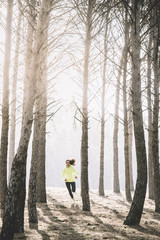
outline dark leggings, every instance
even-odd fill
[[[75,182],[65,182],[66,184],[66,186],[69,192],[69,194],[73,200],[73,194],[71,193],[76,191],[76,187]]]

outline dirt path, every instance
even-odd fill
[[[125,240],[160,240],[160,214],[154,213],[154,202],[150,200],[146,200],[143,214],[140,226],[134,227],[129,227],[122,224],[128,212],[130,205],[125,201],[125,197],[120,194],[114,194],[110,192],[106,192],[106,197],[99,197],[96,191],[90,191],[91,208],[91,212],[83,212],[81,209],[81,199],[79,190],[75,197],[77,200],[78,209],[71,208],[71,202],[67,190],[64,188],[50,188],[47,190],[48,198],[48,204],[38,204],[38,209],[39,221],[38,225],[33,225],[29,226],[27,208],[25,208],[25,234],[16,235],[14,239],[41,240],[85,240],[83,239],[92,240],[114,239]]]

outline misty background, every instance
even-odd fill
[[[80,119],[77,107],[81,108],[82,88],[81,89],[82,78],[72,65],[70,54],[72,53],[78,59],[83,59],[83,54],[81,41],[74,28],[66,35],[61,38],[61,44],[68,48],[68,52],[66,51],[60,60],[59,66],[52,65],[52,61],[55,57],[56,53],[51,51],[49,55],[49,61],[51,72],[49,75],[49,79],[55,78],[52,82],[52,92],[50,95],[50,102],[54,101],[55,105],[48,111],[52,114],[47,123],[46,148],[46,185],[50,187],[64,187],[64,183],[62,179],[62,171],[65,166],[65,160],[73,158],[76,159],[76,168],[79,173],[81,173],[81,158],[80,154],[81,138],[81,122],[76,119]],[[102,74],[100,69],[95,72],[93,80],[89,84],[89,92],[90,96],[89,105],[89,185],[90,189],[98,189],[99,180],[100,156],[100,106],[97,100],[99,97],[96,91],[101,91],[100,80]],[[117,71],[113,64],[109,63],[108,76],[109,80],[106,86],[106,113],[105,117],[106,121],[105,130],[105,143],[104,166],[104,188],[112,190],[113,180],[113,131],[116,81]],[[21,128],[22,98],[23,100],[23,83],[22,79],[24,74],[24,53],[23,39],[22,37],[20,49],[18,83],[17,96],[17,105],[16,138],[15,153],[18,146]],[[123,122],[119,123],[119,169],[120,187],[122,191],[124,188],[124,178],[125,174],[124,169]],[[30,165],[32,138],[31,136],[28,152],[27,171],[27,184],[28,184]],[[136,176],[135,147],[133,143],[133,174],[134,182],[135,184]],[[1,24],[0,28],[1,40],[0,44],[4,47],[5,39],[5,32]],[[11,63],[10,74],[12,79],[14,53],[14,43],[11,50]],[[12,36],[13,43],[15,40],[16,23],[17,19],[13,19]],[[110,55],[114,55],[114,59],[118,58],[120,53],[116,45],[113,53],[111,49]],[[119,33],[115,30],[119,26],[113,21],[112,32],[117,38]],[[3,64],[3,51],[0,52],[1,66],[1,71]],[[120,104],[120,115],[123,116],[123,106],[121,101]],[[77,187],[80,187],[80,175],[77,181]],[[57,29],[57,33],[63,30],[64,26],[61,24],[61,30]],[[119,42],[123,45],[123,39],[119,37]],[[2,89],[2,74],[0,84]],[[65,70],[57,70],[58,68],[62,69],[62,65]],[[4,17],[6,14],[6,9],[4,8]],[[102,59],[97,59],[98,64]],[[10,90],[12,83],[10,80]],[[78,49],[75,53],[75,47]],[[22,25],[26,25],[24,21]],[[2,91],[1,89],[0,93],[2,96]],[[57,77],[54,77],[57,73]],[[100,54],[98,57],[101,58]]]

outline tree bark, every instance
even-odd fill
[[[46,61],[44,65],[44,63],[41,64],[43,65],[41,73],[41,81],[42,82],[38,81],[37,88],[37,95],[35,111],[34,126],[34,131],[32,147],[32,153],[31,166],[29,184],[28,206],[29,218],[29,222],[32,223],[38,223],[38,221],[36,205],[37,202],[46,202],[46,194],[45,173],[45,161],[46,129],[46,119],[47,97],[47,93],[46,84],[47,80],[46,67]]]
[[[154,190],[155,208],[155,212],[159,212],[160,214],[160,180],[159,161],[159,135],[158,131],[159,105],[159,80],[160,76],[159,71],[159,61],[158,42],[158,36],[159,38],[157,31],[158,31],[156,28],[155,32],[156,31],[154,38],[153,44],[154,46],[154,57],[153,61],[154,77],[154,98],[153,113],[152,138],[152,149],[153,159],[153,163],[154,175],[153,173],[154,179]]]
[[[118,134],[119,116],[119,104],[120,86],[120,80],[122,73],[123,60],[124,50],[122,52],[121,62],[120,60],[120,66],[118,72],[117,82],[116,87],[116,91],[115,108],[115,113],[114,124],[113,141],[113,169],[114,173],[113,180],[114,192],[116,193],[120,193],[119,175],[119,166],[118,161],[119,163],[118,152]]]
[[[19,51],[20,38],[21,24],[21,19],[22,15],[20,7],[20,4],[18,4],[19,10],[19,12],[17,24],[16,45],[15,51],[14,68],[13,78],[12,87],[12,99],[11,112],[10,129],[10,140],[9,157],[9,164],[8,181],[10,176],[12,163],[14,157],[15,145],[15,140],[16,122],[16,104],[17,100],[16,99],[17,81],[18,69]]]
[[[47,100],[46,95],[47,95],[46,91],[46,87],[42,90],[44,90],[43,96],[42,97],[40,115],[40,125],[39,144],[38,159],[38,163],[37,184],[37,202],[41,203],[45,203],[47,201],[46,192],[46,181],[45,168],[46,156],[45,152],[46,148],[46,118],[47,112],[46,114],[47,104]],[[46,79],[45,76],[44,79]],[[43,100],[43,104],[42,102]]]
[[[105,195],[104,190],[104,151],[105,133],[105,95],[106,77],[106,72],[107,54],[107,41],[108,23],[108,16],[109,12],[108,10],[107,15],[105,20],[106,22],[105,27],[104,44],[104,59],[103,70],[102,87],[102,94],[101,111],[101,137],[100,154],[100,167],[99,184],[99,194],[100,196],[104,196]]]
[[[129,99],[129,122],[128,126],[129,140],[129,162],[130,178],[130,190],[133,191],[134,191],[133,175],[132,160],[132,155],[133,139],[133,128],[132,119],[133,121],[132,114],[132,105],[131,96]]]
[[[44,47],[42,67],[41,72],[41,76],[42,76],[40,80],[39,86],[41,86],[39,89],[39,99],[38,97],[39,113],[40,116],[39,121],[40,127],[39,138],[38,157],[38,161],[37,168],[38,166],[37,179],[37,202],[41,203],[45,203],[47,201],[46,190],[46,176],[45,171],[46,153],[46,128],[47,108],[47,61],[48,47],[47,49],[48,41],[48,36],[47,29],[48,31],[49,18],[46,24],[46,32],[44,36]]]
[[[147,179],[147,166],[146,153],[144,133],[143,124],[142,112],[141,99],[141,90],[140,67],[140,17],[141,1],[139,0],[138,1],[132,0],[132,14],[131,35],[132,57],[132,92],[133,112],[134,132],[136,148],[137,166],[137,179],[135,192],[132,204],[129,213],[124,222],[124,224],[129,225],[135,225],[140,223],[146,193]]]
[[[40,118],[39,113],[37,110],[37,103],[35,103],[36,108],[35,106],[36,113],[34,119],[34,128],[33,133],[32,150],[32,154],[31,165],[29,182],[29,186],[28,201],[28,207],[29,223],[38,223],[37,210],[36,205],[37,199],[36,194],[37,176],[37,165],[38,159],[37,161],[38,155],[39,138],[39,134],[40,128],[38,119]]]
[[[40,12],[38,20],[34,44],[34,52],[32,60],[31,59],[32,69],[31,74],[28,83],[29,85],[27,90],[28,94],[28,98],[26,98],[26,102],[24,103],[23,116],[23,123],[21,132],[21,136],[18,149],[13,161],[10,181],[6,199],[5,204],[5,210],[3,219],[3,223],[1,235],[1,240],[13,240],[14,232],[18,231],[19,232],[24,232],[24,218],[21,213],[23,211],[24,214],[25,193],[26,171],[26,162],[28,145],[30,137],[33,118],[33,108],[35,97],[34,99],[35,93],[35,87],[36,81],[39,77],[40,57],[40,50],[43,46],[42,37],[45,27],[45,22],[48,17],[48,14],[51,7],[51,0],[46,2],[47,1],[43,0],[41,4]],[[20,215],[19,217],[17,213],[19,209]]]
[[[125,13],[125,39],[124,56],[124,63],[123,70],[124,68],[123,77],[123,98],[124,124],[124,147],[125,165],[125,189],[126,197],[127,201],[131,201],[130,183],[130,176],[129,159],[129,141],[128,126],[128,122],[127,97],[126,79],[127,77],[126,73],[127,71],[127,58],[128,52],[129,34],[129,26],[127,18],[127,13]]]
[[[88,6],[86,24],[85,48],[84,51],[84,65],[83,86],[83,91],[82,112],[82,131],[81,152],[81,187],[82,203],[82,207],[83,211],[90,211],[89,189],[88,176],[88,81],[89,61],[90,50],[91,40],[91,32],[93,3],[94,1],[89,0],[88,2]]]
[[[47,55],[48,35],[49,15],[47,20],[46,18],[46,23],[45,31],[43,35],[43,47],[40,53],[41,54],[40,71],[39,78],[37,82],[36,91],[35,111],[34,124],[34,133],[32,147],[32,154],[30,174],[29,185],[28,205],[29,221],[31,223],[38,223],[36,204],[38,202],[46,202],[46,195],[45,172],[45,161],[46,129],[47,93]]]
[[[31,79],[34,73],[31,71],[34,71],[35,70],[31,68],[33,67],[34,68],[32,64],[32,59],[34,59],[34,51],[33,47],[35,30],[34,30],[36,27],[36,12],[35,10],[36,2],[35,0],[31,0],[29,3],[32,5],[32,9],[29,5],[28,8],[29,12],[28,21],[27,38],[25,62],[25,77],[24,82],[23,101],[23,109],[22,122],[22,126],[26,125],[25,124],[25,120],[27,109],[26,103],[28,102],[28,98],[30,93],[30,89],[32,88],[32,83],[34,88],[35,88],[35,85],[34,80]],[[23,229],[24,221],[23,223],[24,214],[23,197],[25,200],[25,195],[24,197],[22,196],[26,194],[26,187],[24,182],[23,184],[24,188],[21,190],[23,191],[21,195],[22,197],[21,205],[19,205],[16,209],[15,216],[15,232],[22,232],[25,230]],[[36,90],[32,89],[34,92],[33,94],[35,94],[35,91]],[[32,98],[35,96],[31,96],[31,100],[32,102]],[[33,105],[34,103],[34,98],[33,100]],[[32,108],[33,110],[33,106],[31,106]],[[32,110],[31,110],[32,112],[34,111]],[[28,144],[27,147],[28,149]]]
[[[12,18],[13,4],[13,0],[8,0],[7,10],[6,29],[5,50],[5,55],[3,73],[3,92],[2,113],[2,120],[1,141],[0,162],[0,199],[1,209],[4,209],[4,204],[6,195],[7,187],[7,159],[8,143],[8,139],[9,119],[9,68],[10,64],[11,44],[11,36]]]
[[[147,58],[147,98],[148,116],[148,162],[149,180],[149,199],[154,199],[154,191],[153,174],[153,163],[152,146],[152,111],[151,94],[151,66],[152,60],[151,53],[152,41],[152,37],[150,34],[149,39],[148,49]]]

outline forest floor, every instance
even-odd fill
[[[82,211],[82,204],[79,190],[76,191],[75,198],[77,203],[77,207],[72,208],[72,203],[66,188],[47,188],[47,204],[38,204],[38,209],[39,221],[38,225],[29,225],[27,207],[25,207],[25,234],[16,234],[14,240],[42,240],[86,240],[84,239],[91,240],[115,239],[124,240],[160,240],[160,214],[154,212],[154,201],[146,199],[143,213],[140,225],[138,226],[128,226],[122,224],[127,215],[130,208],[130,203],[126,202],[124,194],[117,194],[107,191],[105,193],[105,197],[99,197],[97,191],[90,191],[91,212],[86,212]]]

